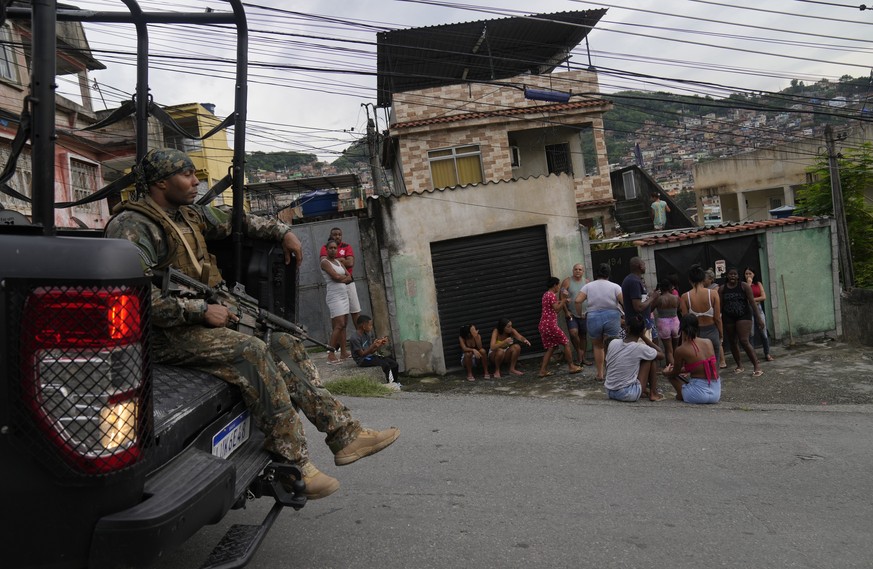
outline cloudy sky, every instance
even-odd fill
[[[792,77],[810,83],[823,78],[835,81],[843,75],[870,76],[873,59],[873,10],[862,11],[847,0],[613,0],[606,2],[543,0],[536,2],[512,0],[311,0],[307,1],[259,0],[246,4],[250,33],[250,89],[248,150],[292,150],[317,153],[323,160],[332,160],[362,132],[366,124],[366,103],[375,103],[376,37],[377,31],[526,15],[533,4],[540,13],[609,8],[605,16],[588,37],[592,62],[600,71],[601,89],[606,92],[624,89],[657,90],[724,96],[735,91],[775,91],[787,87]],[[234,90],[232,78],[233,38],[226,30],[157,26],[151,30],[150,43],[154,64],[151,80],[153,99],[162,106],[193,102],[214,103],[219,117],[231,112]],[[133,66],[134,28],[117,24],[86,24],[86,31],[95,57],[109,68],[92,74],[99,87],[96,106],[113,108],[132,94],[135,87]],[[175,11],[229,10],[226,1],[181,0],[173,6]],[[91,0],[76,3],[79,7],[113,11],[124,9],[120,0]],[[586,66],[589,59],[583,42],[573,53],[571,64]],[[140,0],[145,11],[165,10],[166,2]],[[73,95],[74,85],[62,82],[60,92]],[[646,74],[653,78],[629,77],[627,73]]]

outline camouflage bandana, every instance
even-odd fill
[[[151,149],[143,159],[140,166],[140,173],[142,181],[146,187],[150,185],[170,177],[189,168],[194,170],[194,165],[190,158],[184,153],[175,149],[165,148]]]

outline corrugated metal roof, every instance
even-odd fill
[[[606,9],[598,9],[523,16],[389,31],[377,34],[378,107],[390,107],[393,93],[473,81],[491,81],[504,79],[528,72],[536,74],[550,73],[556,66],[568,59],[570,51],[578,45],[606,13]]]
[[[555,104],[517,107],[492,111],[461,113],[453,115],[436,117],[391,125],[392,130],[439,124],[452,123],[498,116],[516,116],[525,114],[563,112],[571,110],[606,107],[610,105],[609,101],[602,99],[591,99],[584,101]]]
[[[356,174],[340,174],[336,175],[312,177],[246,184],[246,190],[256,192],[304,193],[315,190],[331,189],[352,188],[360,186],[360,180]]]

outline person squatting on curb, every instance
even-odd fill
[[[351,415],[348,408],[321,386],[317,369],[308,356],[300,340],[286,333],[273,332],[268,346],[262,339],[227,328],[238,318],[222,304],[208,304],[206,300],[164,296],[153,286],[151,320],[153,325],[151,341],[157,363],[189,367],[210,373],[238,387],[258,426],[266,434],[265,448],[280,461],[295,464],[301,469],[308,499],[322,498],[336,491],[340,485],[337,480],[319,471],[310,460],[298,408],[326,437],[326,442],[335,456],[335,465],[345,465],[386,448],[400,435],[394,427],[379,432],[363,428]],[[207,249],[206,240],[225,238],[231,233],[231,217],[229,209],[194,204],[198,187],[194,164],[186,154],[173,149],[152,149],[137,168],[138,196],[116,207],[105,231],[106,237],[127,239],[138,247],[146,273],[171,266],[209,286],[220,289],[225,286],[214,256]],[[295,256],[298,267],[302,261],[301,243],[288,226],[276,220],[246,215],[243,229],[249,237],[273,239],[282,243],[286,265]],[[283,481],[288,487],[292,481]]]
[[[396,380],[399,374],[399,364],[395,359],[381,354],[380,350],[388,345],[387,335],[376,339],[373,332],[373,322],[370,316],[362,314],[358,318],[357,328],[349,340],[352,357],[359,367],[381,367],[384,374],[386,383],[397,385]]]

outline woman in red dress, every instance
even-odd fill
[[[546,351],[543,358],[538,376],[542,377],[551,376],[552,372],[547,371],[547,366],[556,346],[562,346],[565,360],[568,365],[569,373],[573,374],[581,372],[582,368],[574,364],[567,338],[558,325],[557,315],[562,312],[569,299],[567,295],[563,295],[559,301],[556,295],[560,287],[560,280],[552,275],[547,281],[547,289],[542,298],[542,315],[538,328]]]

